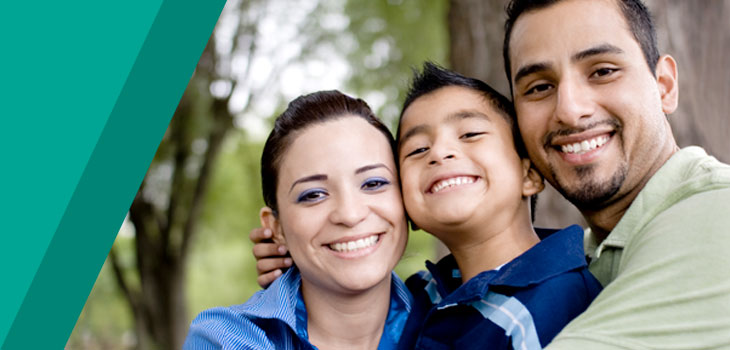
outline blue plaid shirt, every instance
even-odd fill
[[[578,226],[574,225],[559,231],[537,230],[543,240],[497,270],[484,271],[462,285],[460,272],[452,255],[447,256],[437,264],[427,263],[428,272],[423,271],[409,278],[406,283],[413,293],[414,304],[399,345],[399,349],[542,349],[571,320],[585,310],[601,289],[599,282],[588,271],[583,248],[583,230]]]
[[[300,290],[301,284],[301,276],[297,269],[292,267],[266,289],[257,292],[244,304],[227,307],[217,307],[203,311],[193,320],[184,346],[184,350],[203,349],[254,349],[258,350],[273,349],[317,349],[308,341],[307,324],[307,314]],[[378,349],[385,350],[395,348],[399,339],[411,308],[412,296],[398,276],[392,272],[391,300],[389,311]]]

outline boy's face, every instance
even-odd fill
[[[534,185],[528,178],[529,161],[520,159],[515,149],[510,126],[504,118],[479,92],[464,87],[450,86],[436,90],[417,99],[404,111],[400,129],[399,159],[404,202],[407,211],[411,218],[418,226],[435,235],[448,245],[451,238],[449,232],[477,231],[484,229],[503,229],[514,222],[521,209],[529,215],[524,198],[539,191]]]

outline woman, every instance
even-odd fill
[[[243,305],[205,310],[193,321],[184,349],[320,349],[387,349],[395,347],[410,309],[411,298],[404,285],[392,271],[405,249],[407,233],[393,152],[394,141],[387,128],[377,120],[365,102],[333,90],[302,96],[291,102],[285,112],[277,119],[262,154],[262,184],[266,206],[260,213],[262,226],[271,230],[275,241],[286,246],[295,265],[267,289],[258,292]]]

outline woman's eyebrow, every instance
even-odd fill
[[[321,174],[316,174],[314,175],[306,176],[298,179],[294,181],[290,188],[289,193],[291,193],[291,192],[295,186],[296,185],[300,183],[315,181],[324,181],[328,179],[327,175]]]
[[[376,164],[372,164],[361,167],[355,170],[355,174],[359,174],[367,171],[379,168],[384,168],[390,172],[392,173],[392,170],[382,163],[374,163]]]

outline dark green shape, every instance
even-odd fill
[[[221,0],[205,1],[164,1],[122,90],[37,272],[1,349],[58,349],[63,348],[114,240],[120,225],[179,101],[225,2]]]

